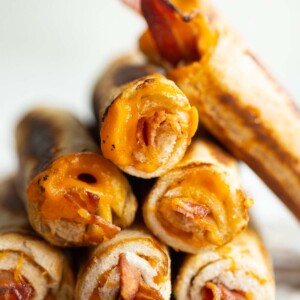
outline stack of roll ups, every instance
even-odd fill
[[[17,125],[16,136],[19,170],[16,175],[2,182],[0,188],[0,299],[148,300],[160,300],[174,298],[180,300],[275,300],[275,288],[271,262],[260,238],[253,228],[248,228],[249,218],[248,211],[255,202],[245,194],[241,185],[236,157],[245,161],[285,202],[296,215],[300,216],[299,165],[299,139],[295,138],[300,131],[300,120],[287,95],[261,66],[240,38],[207,0],[141,0],[126,2],[135,7],[146,19],[148,27],[139,42],[145,57],[137,53],[122,56],[109,65],[95,85],[93,96],[93,106],[97,128],[97,139],[93,138],[83,124],[69,112],[49,107],[36,108],[25,114]],[[208,133],[207,129],[236,156],[229,153]]]

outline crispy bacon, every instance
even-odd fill
[[[27,300],[31,299],[34,294],[34,290],[30,284],[24,279],[21,281],[16,281],[15,279],[14,272],[8,271],[1,271],[0,274],[0,300]]]
[[[228,289],[227,287],[222,284],[218,283],[217,284],[211,283],[209,283],[206,287],[202,289],[201,294],[201,299],[204,300],[213,300],[217,297],[215,296],[218,295],[220,300],[246,300],[246,297],[241,292],[233,290]]]
[[[141,277],[141,275],[140,271],[131,265],[126,258],[126,256],[123,252],[119,257],[119,261],[120,279],[121,297],[125,300],[133,300],[138,291]]]
[[[210,211],[210,208],[202,204],[199,204],[191,202],[185,201],[178,199],[176,199],[176,205],[174,205],[174,210],[182,214],[189,219],[202,218],[200,219],[205,218]]]
[[[155,42],[161,57],[167,61],[174,65],[178,64],[181,60],[190,61],[199,60],[199,54],[197,50],[197,38],[196,29],[193,27],[192,20],[196,14],[194,12],[190,15],[185,15],[168,0],[141,0],[141,10],[148,24],[150,31]]]
[[[165,111],[158,111],[151,117],[147,119],[146,118],[142,118],[138,121],[137,128],[137,138],[139,145],[146,146],[150,146],[154,147],[157,146],[156,143],[157,133],[161,125],[166,121],[167,117],[167,115]]]
[[[118,265],[120,272],[120,285],[121,293],[120,299],[123,300],[163,300],[163,299],[159,292],[149,286],[143,281],[141,276],[141,272],[129,263],[124,252],[119,257],[119,261]]]
[[[142,280],[141,279],[138,292],[135,297],[134,300],[163,300],[163,298],[160,293],[156,290],[150,287]]]
[[[77,211],[78,215],[82,219],[82,223],[87,224],[97,225],[100,226],[103,232],[105,238],[111,239],[112,238],[121,230],[121,228],[109,222],[97,215],[95,211],[97,209],[93,206],[95,205],[96,196],[98,200],[99,199],[97,196],[92,194],[88,192],[87,193],[89,200],[89,201],[93,201],[87,205],[85,202],[81,201],[80,200],[75,194],[70,191],[67,191],[64,196],[66,200],[70,201],[70,202]],[[94,211],[89,211],[87,206],[92,206],[92,208],[94,208]]]

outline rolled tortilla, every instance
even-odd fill
[[[174,286],[174,292],[176,300],[224,300],[228,299],[233,300],[270,300],[275,299],[275,289],[272,269],[268,255],[261,241],[255,232],[249,229],[236,237],[231,243],[212,251],[202,251],[195,255],[188,255],[181,267]]]
[[[241,189],[238,178],[236,161],[224,150],[209,140],[198,134],[188,149],[184,158],[177,167],[158,179],[143,204],[144,221],[153,234],[157,236],[164,242],[175,249],[190,253],[196,253],[200,250],[214,248],[225,244],[232,240],[236,235],[246,228],[249,219],[248,214],[248,208],[252,206],[253,200],[246,197]]]
[[[171,290],[170,273],[170,260],[168,252],[165,246],[160,243],[144,230],[139,228],[123,230],[112,239],[103,243],[93,250],[79,272],[75,292],[77,300],[111,300],[120,299],[127,300],[142,299],[157,300],[170,299]]]
[[[112,237],[123,228],[131,224],[134,218],[137,207],[137,203],[130,186],[125,177],[117,168],[98,153],[98,148],[79,121],[69,113],[59,110],[47,108],[39,108],[28,113],[19,123],[17,129],[17,144],[20,162],[19,186],[26,202],[30,222],[34,229],[52,244],[60,246],[80,246],[97,244]]]
[[[131,175],[143,178],[151,178],[160,176],[165,173],[181,160],[197,128],[198,122],[198,117],[196,109],[190,106],[188,99],[176,86],[172,81],[168,80],[162,75],[158,74],[159,70],[149,65],[145,65],[137,56],[131,55],[120,58],[112,63],[96,85],[94,95],[94,107],[96,114],[101,122],[100,136],[103,155],[125,172]]]
[[[291,98],[256,58],[245,43],[219,14],[209,0],[194,0],[190,1],[178,0],[172,1],[173,5],[167,0],[141,0],[142,10],[151,29],[145,33],[140,41],[141,49],[153,60],[168,63],[169,69],[167,77],[173,80],[187,96],[192,104],[197,107],[201,120],[210,131],[239,158],[245,161],[286,204],[296,216],[300,219],[300,123],[299,112]]]
[[[61,299],[73,299],[74,279],[68,260],[62,252],[55,248],[49,245],[34,234],[28,222],[25,208],[16,193],[13,180],[8,180],[0,183],[0,299],[22,299],[26,300]]]

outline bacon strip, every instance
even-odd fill
[[[141,279],[138,292],[135,297],[134,300],[163,300],[163,298],[160,293],[156,290],[150,287],[142,280]]]
[[[196,32],[191,21],[196,14],[185,15],[181,12],[168,0],[141,0],[141,10],[148,24],[150,31],[162,58],[174,65],[178,64],[181,60],[190,61],[199,60],[199,54],[197,50],[197,37]]]
[[[120,272],[120,279],[121,295],[122,299],[127,300],[135,299],[134,298],[138,291],[140,282],[141,274],[139,270],[135,268],[130,264],[126,258],[126,256],[123,252],[119,257],[119,264],[118,264]]]
[[[220,283],[214,284],[216,283],[208,283],[206,287],[201,291],[201,299],[204,300],[212,300],[216,299],[225,300],[246,300],[246,299],[245,295],[238,291],[228,289],[226,286]]]
[[[1,271],[0,274],[0,300],[27,300],[31,299],[34,294],[34,290],[31,285],[24,280],[20,281],[16,281],[15,277],[13,272],[9,271]]]
[[[121,228],[109,222],[95,214],[94,210],[92,212],[82,206],[84,206],[83,203],[79,203],[78,198],[73,195],[72,192],[68,192],[64,195],[66,200],[69,200],[77,211],[78,215],[82,218],[82,223],[87,224],[96,225],[100,226],[103,231],[104,235],[104,237],[110,239],[114,237],[119,231],[120,233]],[[92,194],[88,192],[89,197],[90,199]],[[90,204],[87,205],[91,205],[91,202]],[[96,209],[95,206],[94,209]]]
[[[120,272],[120,284],[121,290],[120,295],[121,295],[120,299],[123,300],[164,300],[158,291],[148,286],[142,279],[141,272],[130,264],[126,258],[126,254],[122,253],[119,257],[119,261],[118,265]]]
[[[192,220],[196,218],[201,218],[199,219],[205,218],[210,211],[210,208],[202,204],[202,205],[196,203],[185,201],[179,199],[175,199],[172,204],[174,204],[173,207],[174,210],[182,214],[187,218]]]

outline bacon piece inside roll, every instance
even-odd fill
[[[176,300],[259,300],[266,299],[270,300],[275,299],[275,291],[273,275],[268,255],[256,233],[249,229],[236,237],[231,243],[212,251],[202,251],[197,254],[187,256],[181,267],[174,286],[174,292]]]
[[[119,299],[126,300],[136,300],[140,299],[159,300],[163,300],[170,299],[171,290],[170,275],[170,260],[167,249],[144,230],[135,228],[123,230],[112,239],[101,244],[90,253],[87,260],[83,263],[79,273],[75,291],[76,299],[81,300],[115,300]]]
[[[248,209],[252,204],[252,199],[246,197],[241,189],[238,178],[236,162],[227,152],[209,140],[200,136],[194,139],[185,156],[177,167],[158,179],[144,202],[143,209],[144,220],[148,228],[165,243],[175,249],[190,253],[194,253],[207,248],[214,248],[225,244],[230,241],[248,225]]]
[[[123,57],[112,63],[97,84],[94,93],[94,107],[101,124],[100,134],[101,138],[101,148],[104,156],[109,159],[126,173],[143,178],[151,178],[159,176],[165,173],[177,164],[183,156],[197,128],[198,122],[198,117],[196,109],[190,106],[188,100],[172,81],[157,73],[159,70],[143,64],[138,58],[132,55]]]
[[[26,300],[37,299],[73,299],[74,279],[67,259],[62,252],[36,237],[29,225],[25,209],[16,193],[13,180],[8,180],[0,183],[0,299],[7,299],[11,300],[18,299]]]
[[[136,200],[126,179],[120,171],[100,154],[98,148],[81,124],[69,113],[55,109],[41,108],[30,112],[20,122],[17,129],[17,142],[20,161],[20,168],[19,181],[20,189],[24,196],[31,224],[35,230],[51,243],[60,246],[79,246],[96,244],[111,238],[123,228],[131,224],[134,218],[137,207]]]
[[[187,96],[192,104],[197,107],[201,120],[209,130],[239,158],[245,161],[285,203],[300,219],[300,138],[300,119],[298,110],[292,99],[256,58],[245,43],[219,14],[209,0],[194,0],[190,1],[180,0],[141,0],[141,8],[150,29],[140,39],[140,47],[148,56],[152,60],[169,66],[167,77],[173,80]],[[197,49],[198,59],[194,54],[190,49]],[[175,44],[173,48],[167,48],[170,43]]]

